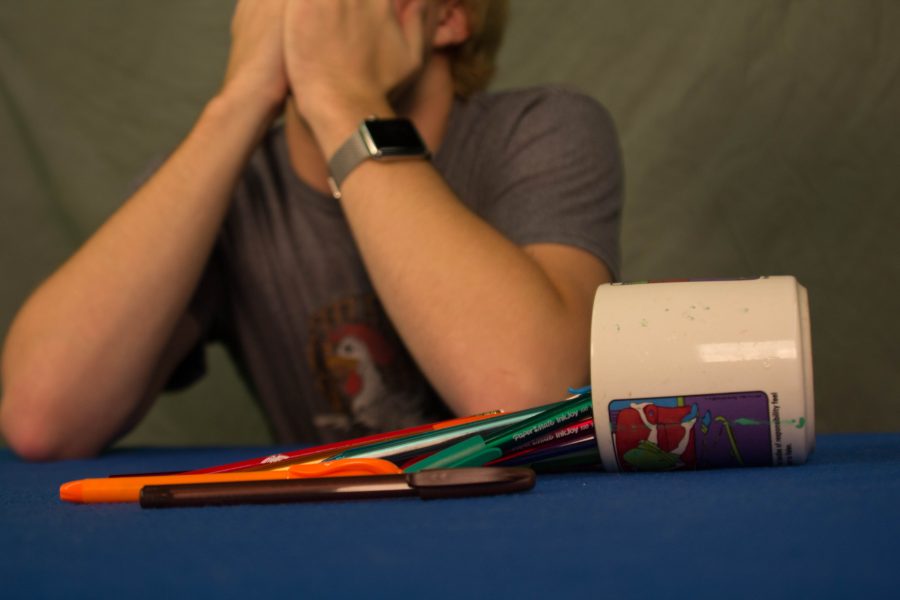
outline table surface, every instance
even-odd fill
[[[71,505],[58,500],[58,486],[65,481],[109,474],[197,468],[270,453],[271,448],[115,450],[92,460],[27,465],[0,449],[0,577],[3,597],[220,597],[386,597],[592,597],[631,598],[656,596],[805,597],[898,597],[894,571],[900,560],[900,435],[819,435],[816,452],[805,466],[623,475],[592,472],[541,475],[533,491],[496,497],[424,501],[414,498],[283,505],[145,510],[136,505]]]

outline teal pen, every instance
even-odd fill
[[[402,463],[426,452],[437,450],[441,447],[471,435],[480,434],[490,435],[499,429],[503,429],[522,422],[568,401],[562,401],[556,403],[506,414],[502,414],[491,418],[437,430],[349,449],[325,460],[329,461],[348,458],[379,458]]]
[[[549,430],[574,422],[592,414],[592,398],[590,393],[584,393],[572,399],[542,409],[538,414],[526,420],[503,429],[486,438],[482,435],[476,434],[421,460],[406,468],[405,472],[415,472],[427,469],[481,466],[503,456],[505,452],[540,436]]]

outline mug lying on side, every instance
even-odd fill
[[[591,340],[591,376],[594,420],[598,446],[604,468],[609,471],[636,471],[802,464],[814,449],[814,407],[808,302],[806,290],[791,276],[724,281],[678,281],[603,285],[597,289],[593,309]]]

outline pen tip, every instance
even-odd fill
[[[65,501],[74,502],[82,502],[83,496],[82,489],[83,485],[81,481],[74,481],[63,484],[60,488],[60,498]]]

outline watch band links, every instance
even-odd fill
[[[330,175],[327,180],[333,196],[336,200],[341,198],[340,186],[353,169],[371,155],[359,128],[338,148],[329,163]]]

